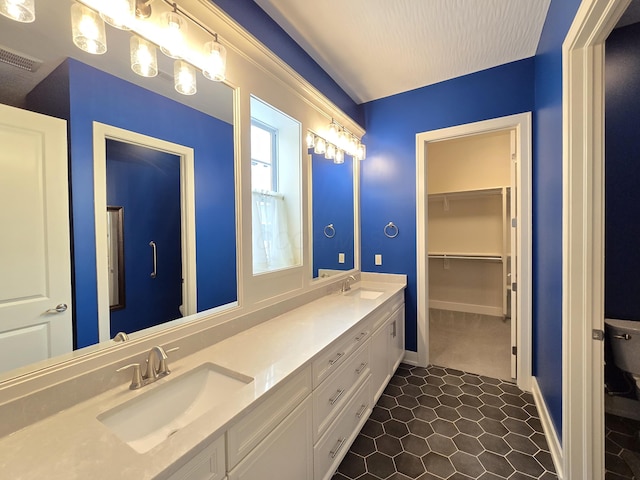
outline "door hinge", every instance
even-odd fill
[[[512,355],[517,355],[517,346],[512,346],[511,352],[512,350]]]
[[[511,288],[512,292],[517,292],[517,282],[513,282],[511,285]]]
[[[518,227],[517,226],[517,218],[512,218],[511,221],[511,226],[514,228]]]
[[[604,331],[599,329],[593,329],[592,332],[592,339],[595,340],[603,341],[604,339]]]

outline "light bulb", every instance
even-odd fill
[[[35,13],[34,0],[0,0],[0,14],[1,14],[13,20],[24,23],[32,23],[35,19]]]
[[[308,149],[314,148],[315,142],[315,137],[311,131],[308,131],[306,136],[306,140],[307,148]]]
[[[314,153],[319,154],[324,154],[326,151],[326,142],[323,138],[319,137],[316,137],[316,140],[314,149]]]
[[[336,148],[334,144],[328,144],[326,149],[325,158],[328,159],[335,159],[336,153]]]
[[[337,149],[336,152],[334,160],[335,165],[336,164],[343,164],[344,162],[344,151],[340,149]]]
[[[158,73],[157,58],[156,47],[151,43],[135,35],[130,38],[130,57],[132,70],[137,74],[144,77],[155,77]]]
[[[359,143],[357,147],[356,153],[355,157],[356,155],[357,160],[364,160],[366,157],[366,147],[363,143]]]
[[[92,54],[104,54],[107,50],[106,38],[104,22],[96,12],[78,3],[74,3],[71,7],[72,27],[73,42],[76,46],[85,51]]]
[[[129,30],[135,15],[135,0],[110,0],[105,3],[104,9],[100,14],[101,18],[109,24],[121,30]]]
[[[161,46],[161,51],[166,55],[171,58],[179,59],[183,57],[185,48],[185,42],[184,38],[187,28],[187,24],[184,18],[180,16],[177,12],[168,12],[164,14],[162,21],[164,28],[163,34],[164,38],[163,44]]]
[[[354,136],[350,136],[348,140],[347,151],[348,155],[355,156],[357,149],[358,141]]]
[[[332,122],[329,126],[327,134],[327,139],[329,142],[336,143],[338,139],[338,127],[335,122],[332,121]]]
[[[193,66],[181,60],[177,60],[174,64],[174,83],[176,91],[185,95],[193,95],[197,92],[196,81],[196,72]]]
[[[203,69],[203,75],[207,78],[214,81],[222,81],[225,79],[226,69],[226,48],[222,45],[217,40],[210,41],[205,44],[205,53],[206,57],[205,61],[205,65]]]

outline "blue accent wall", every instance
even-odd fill
[[[363,110],[353,100],[286,32],[252,0],[215,0],[211,2],[216,4],[237,22],[321,92],[360,125],[364,125]]]
[[[640,276],[636,272],[640,271],[640,250],[638,242],[640,238],[640,153],[640,138],[637,133],[640,120],[640,36],[640,24],[634,24],[613,31],[607,39],[606,48],[605,163],[605,316],[609,318],[640,320]]]
[[[313,200],[312,204],[313,238],[313,276],[318,278],[318,269],[350,270],[354,268],[354,207],[353,184],[353,160],[351,156],[345,156],[344,164],[336,164],[321,155],[311,153],[312,159],[312,190]],[[324,233],[325,226],[333,223],[335,234],[333,238],[327,238]],[[345,254],[345,264],[338,263],[338,256],[341,252]]]
[[[107,206],[119,206],[123,208],[123,253],[124,274],[121,278],[125,287],[124,307],[110,312],[112,338],[119,332],[131,333],[181,317],[180,306],[183,302],[182,291],[181,207],[180,186],[180,156],[114,140],[107,140],[106,150]],[[154,268],[151,241],[156,245],[157,260],[155,276],[150,276]]]
[[[562,159],[563,145],[562,118],[562,44],[579,6],[581,0],[552,0],[535,57],[535,110],[533,128],[533,228],[533,371],[545,400],[557,433],[560,438],[562,430],[562,202],[563,198]]]
[[[361,196],[362,270],[370,272],[400,273],[408,275],[408,287],[406,291],[406,349],[417,351],[416,228],[416,164],[415,137],[417,133],[530,111],[534,108],[533,78],[534,74],[534,59],[529,58],[364,104],[367,133],[364,140],[367,146],[367,159],[362,163]],[[399,227],[399,235],[391,240],[384,235],[383,227],[391,221]],[[374,254],[382,254],[383,263],[380,267],[374,264]]]
[[[199,311],[237,300],[235,225],[235,198],[233,129],[231,125],[188,107],[74,60],[68,58],[50,78],[56,80],[50,83],[46,78],[27,98],[31,109],[45,113],[53,98],[60,96],[69,98],[70,112],[68,127],[71,141],[69,145],[73,228],[72,237],[76,339],[75,346],[79,348],[93,344],[98,340],[93,174],[93,121],[99,122],[193,148],[195,152],[196,247],[198,306]],[[61,92],[55,89],[60,84],[59,76],[68,75],[68,91]]]

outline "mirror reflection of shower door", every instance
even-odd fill
[[[127,302],[125,308],[111,311],[111,337],[119,331],[132,332],[163,323],[181,317],[181,308],[183,301],[181,226],[180,157],[175,155],[148,148],[114,140],[107,140],[107,204],[123,205],[125,212],[123,232],[125,285]]]

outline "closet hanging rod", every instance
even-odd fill
[[[448,259],[471,260],[499,261],[503,260],[502,256],[490,255],[474,255],[452,254],[428,254],[428,258],[433,259]]]

